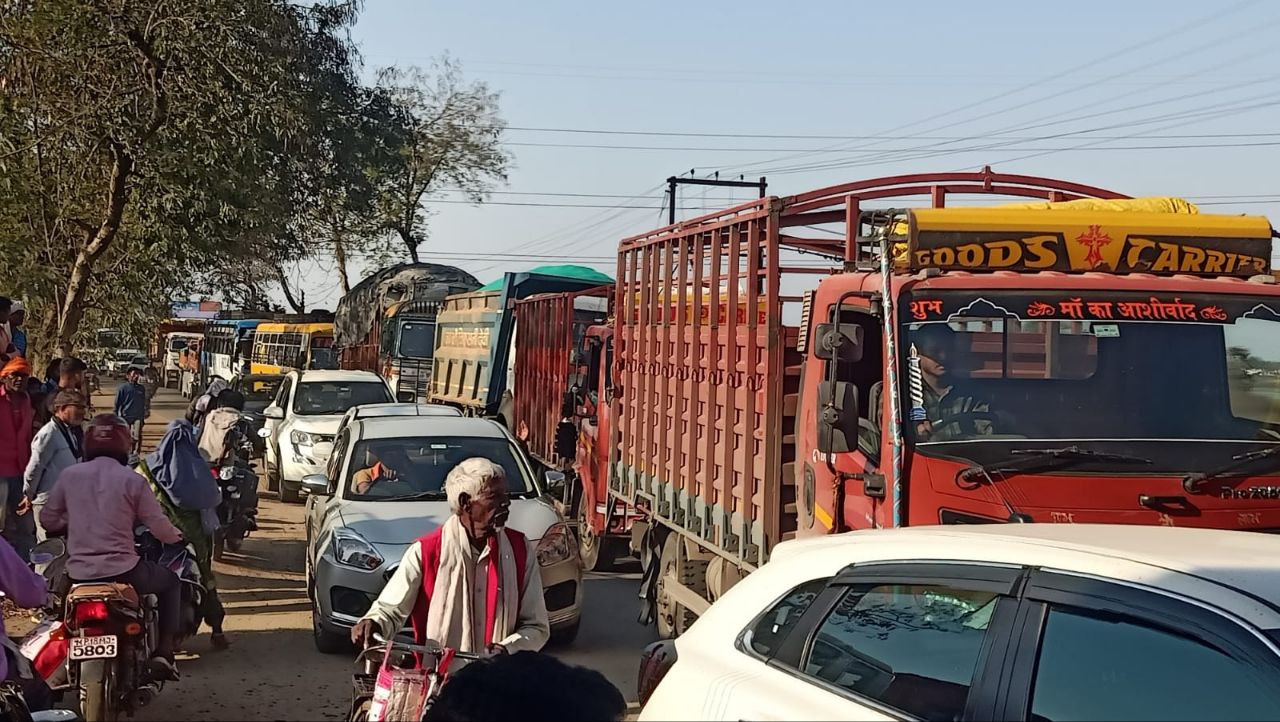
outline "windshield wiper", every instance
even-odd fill
[[[435,498],[437,499],[446,497],[446,492],[439,490],[433,490],[398,496],[388,497],[377,500],[382,501],[407,501],[428,499]]]
[[[1127,454],[1095,451],[1086,449],[1074,445],[1068,447],[1044,449],[1017,449],[1010,452],[1012,457],[1022,457],[1004,461],[997,467],[982,465],[974,465],[960,472],[957,481],[973,482],[978,481],[994,481],[993,474],[998,474],[1003,477],[1013,473],[1025,473],[1065,467],[1087,462],[1105,462],[1135,464],[1150,464],[1154,462],[1150,459]]]
[[[1209,480],[1226,476],[1256,461],[1267,459],[1276,459],[1280,452],[1280,445],[1274,446],[1234,455],[1231,462],[1220,467],[1206,472],[1198,472],[1187,474],[1182,481],[1184,490],[1190,494],[1203,493],[1202,484]]]

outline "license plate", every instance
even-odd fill
[[[112,635],[89,637],[74,637],[70,639],[69,659],[76,660],[113,658],[117,656],[117,637]]]

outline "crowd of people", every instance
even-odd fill
[[[131,368],[115,393],[112,411],[93,415],[84,361],[69,356],[49,363],[42,379],[32,377],[21,304],[0,297],[0,463],[5,502],[0,508],[0,591],[27,608],[45,604],[44,580],[30,569],[31,548],[50,537],[65,537],[68,574],[74,582],[121,582],[158,599],[159,633],[151,670],[156,679],[175,679],[181,602],[179,578],[165,566],[139,556],[135,543],[135,528],[144,525],[159,542],[191,544],[207,590],[201,619],[211,628],[214,648],[228,647],[211,559],[220,492],[209,466],[224,463],[243,395],[217,382],[193,401],[186,416],[169,424],[155,449],[143,457],[142,428],[150,409],[151,392],[143,382],[143,369]],[[484,458],[460,462],[447,476],[445,487],[453,514],[447,522],[410,547],[380,598],[352,631],[353,643],[369,644],[375,631],[391,638],[409,621],[419,642],[429,640],[466,652],[483,653],[487,658],[460,672],[433,710],[433,719],[498,719],[539,704],[557,706],[562,719],[620,719],[626,704],[604,676],[537,654],[550,635],[536,557],[525,536],[505,526],[510,504],[502,467]],[[45,703],[28,664],[0,627],[0,678],[22,682],[34,709]],[[579,693],[563,707],[544,693],[567,685]]]

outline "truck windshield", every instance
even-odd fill
[[[1009,440],[1206,441],[1280,442],[1280,298],[1131,294],[987,294],[983,297],[937,292],[909,300],[907,333],[902,345],[905,395],[902,414],[910,436],[921,446],[948,442]]]
[[[353,449],[347,486],[347,498],[384,501],[445,499],[444,478],[459,462],[476,456],[489,459],[503,468],[510,493],[515,496],[528,495],[533,488],[509,441],[503,438],[453,436],[432,436],[373,439],[360,442]]]
[[[385,385],[380,382],[329,382],[313,381],[300,384],[294,400],[294,413],[301,415],[341,415],[354,406],[366,404],[391,402],[393,400]]]
[[[185,337],[172,337],[169,342],[169,350],[174,351],[180,351],[186,349],[188,344],[189,339]]]
[[[434,351],[434,343],[436,323],[424,321],[407,321],[402,323],[400,329],[398,355],[407,358],[432,358]]]

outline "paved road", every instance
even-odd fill
[[[321,655],[311,645],[310,606],[304,588],[302,506],[280,504],[269,494],[261,496],[260,530],[247,540],[240,555],[227,554],[227,562],[216,565],[221,595],[228,610],[227,629],[234,646],[225,652],[212,651],[206,633],[187,643],[186,654],[178,659],[184,680],[166,688],[156,702],[137,717],[141,720],[294,720],[343,719],[349,699],[349,676],[353,668],[350,657]],[[634,701],[638,655],[655,633],[635,623],[638,568],[628,572],[589,575],[584,588],[585,605],[583,625],[575,643],[569,648],[548,650],[569,662],[599,670]],[[162,390],[153,403],[153,417],[143,432],[146,446],[154,445],[167,422],[181,414],[187,403],[174,392]],[[101,395],[94,400],[99,408],[110,408],[110,399]]]

